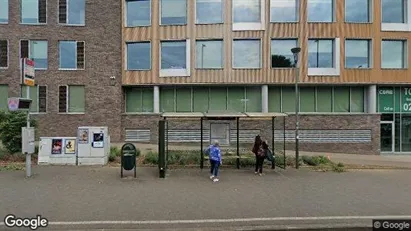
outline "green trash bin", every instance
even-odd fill
[[[127,171],[133,170],[134,168],[134,179],[136,176],[136,159],[137,151],[136,147],[132,144],[131,143],[128,143],[124,144],[121,150],[121,177],[123,177],[123,169]]]

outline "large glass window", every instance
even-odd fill
[[[207,87],[196,87],[192,89],[193,93],[193,111],[196,112],[207,112],[209,108],[209,88]]]
[[[34,60],[36,69],[47,69],[48,67],[48,41],[32,40],[30,41],[29,50],[29,58]]]
[[[261,47],[260,40],[234,40],[233,43],[233,68],[260,68],[261,66]]]
[[[77,50],[77,43],[74,41],[60,41],[59,44],[59,56],[60,54],[59,68],[68,69],[76,69],[77,65],[77,60],[76,56]]]
[[[0,0],[0,24],[4,24],[8,23],[9,13],[9,0]]]
[[[127,0],[126,3],[126,21],[127,27],[145,26],[149,26],[151,23],[151,0]]]
[[[223,21],[223,1],[221,0],[196,0],[196,23],[199,24],[211,24],[222,23]]]
[[[196,68],[202,69],[223,68],[223,41],[221,40],[198,40],[196,43]]]
[[[295,104],[296,106],[295,99],[296,99],[295,88],[293,87],[282,87],[282,112],[286,112],[287,113],[291,112],[295,112]]]
[[[150,42],[129,42],[131,43],[127,43],[127,70],[147,70],[151,69],[151,46]]]
[[[406,46],[406,41],[404,40],[383,40],[382,43],[382,68],[406,68],[406,61],[407,57]]]
[[[246,87],[246,112],[262,112],[262,99],[261,94],[262,96],[261,87]]]
[[[345,0],[345,21],[351,23],[365,23],[370,22],[370,12],[371,14],[370,7],[370,0]]]
[[[360,87],[351,87],[350,98],[350,112],[364,112],[364,88]]]
[[[406,1],[404,0],[381,0],[382,18],[382,22],[385,23],[406,23]]]
[[[299,14],[299,0],[271,0],[270,5],[271,7],[270,12],[271,22],[297,22],[299,18],[298,16]]]
[[[307,0],[308,21],[309,22],[333,22],[334,20],[334,0]]]
[[[125,89],[126,103],[126,112],[129,113],[153,112],[154,110],[154,103],[153,88],[140,88],[136,87],[138,88],[127,88]]]
[[[308,53],[309,51],[308,64],[309,68],[333,68],[334,66],[334,40],[328,39],[309,39],[308,44]]]
[[[334,112],[350,112],[350,88],[348,87],[335,87],[334,90]]]
[[[294,67],[294,60],[293,55],[291,51],[291,49],[297,46],[297,40],[295,39],[274,39],[272,40],[271,41],[271,66],[274,68],[287,68]]]
[[[316,111],[315,98],[315,88],[313,87],[305,87],[300,89],[300,108],[301,112],[314,112]]]
[[[236,23],[257,23],[261,22],[261,0],[236,0],[232,2],[233,6],[233,22]]]
[[[369,68],[371,67],[370,63],[371,57],[370,53],[371,49],[371,40],[361,40],[347,39],[345,42],[345,67],[348,68]]]
[[[8,85],[0,85],[0,111],[3,110],[8,110]]]
[[[246,103],[248,103],[246,97],[245,92],[245,88],[243,87],[230,87],[228,88],[227,101],[227,110],[232,111],[240,112],[244,112],[246,107]]]
[[[333,100],[332,93],[332,88],[330,87],[317,87],[317,99],[316,97],[317,112],[332,112],[332,104]]]
[[[85,0],[67,0],[67,24],[74,25],[84,25],[85,23]]]
[[[161,25],[185,25],[187,22],[187,0],[161,0]]]
[[[58,102],[59,108],[59,113],[84,113],[85,111],[85,98],[86,100],[85,91],[85,87],[80,85],[69,85],[71,86],[61,85],[63,86],[59,86]]]
[[[20,0],[21,6],[20,11],[21,19],[21,23],[28,24],[33,24],[46,23],[47,13],[47,5],[46,0]]]
[[[161,69],[185,69],[187,68],[186,57],[186,41],[162,41],[161,44]]]
[[[268,108],[269,112],[281,112],[281,87],[271,87],[271,85],[268,89]]]
[[[173,87],[162,87],[160,90],[160,111],[163,112],[175,112],[175,88]]]

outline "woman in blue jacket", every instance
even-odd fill
[[[214,181],[212,182],[217,182],[219,181],[218,176],[219,167],[222,162],[221,153],[221,151],[219,147],[219,143],[216,139],[216,141],[214,141],[212,145],[210,145],[206,151],[206,153],[208,153],[210,161],[210,170],[211,174],[210,179]]]

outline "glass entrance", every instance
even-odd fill
[[[381,148],[381,152],[393,152],[394,150],[394,141],[395,133],[393,127],[394,129],[394,123],[392,122],[388,122],[382,121],[384,122],[381,122],[380,132],[381,132],[380,140]]]

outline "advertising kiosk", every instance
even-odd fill
[[[77,135],[77,147],[78,165],[106,165],[108,162],[108,158],[110,151],[110,137],[108,134],[108,127],[79,127]]]

